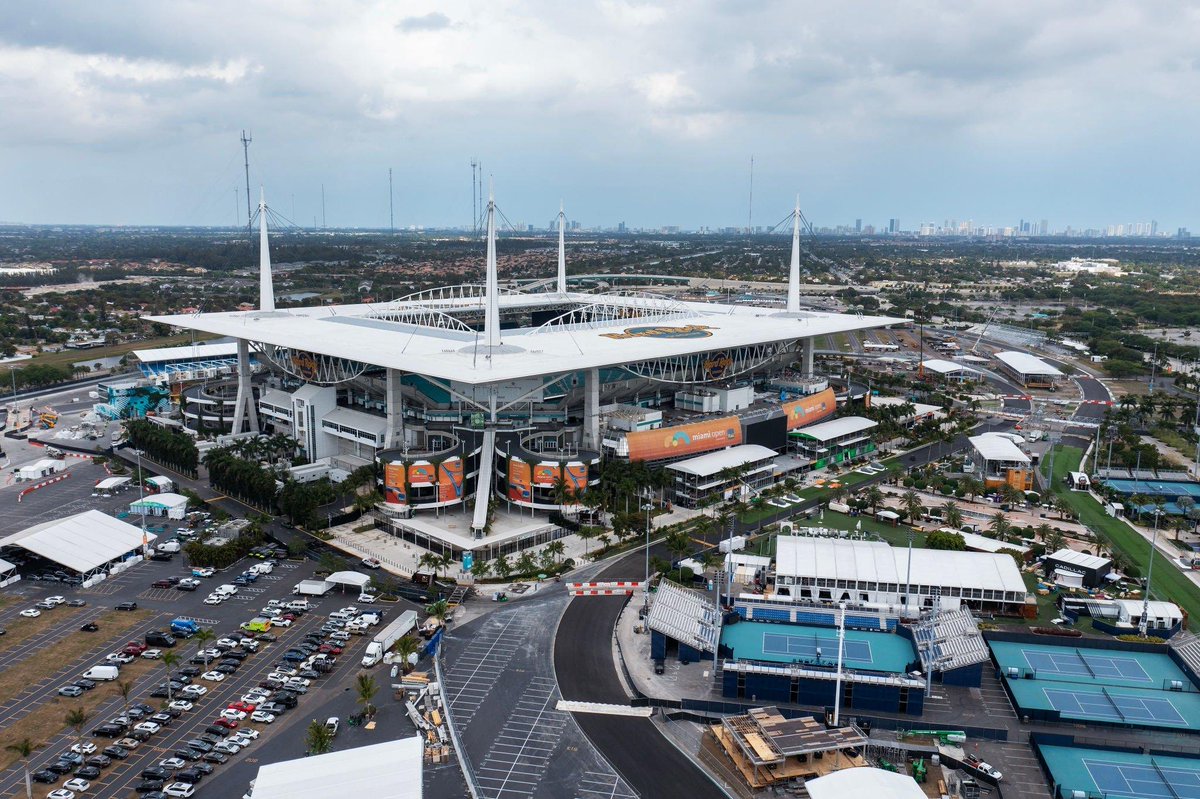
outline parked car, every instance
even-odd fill
[[[120,611],[132,611],[137,610],[138,606],[136,602],[132,601],[125,601],[127,602],[122,602],[113,607],[114,609]]]
[[[84,689],[75,685],[69,685],[59,688],[58,695],[75,698],[80,696],[84,693]]]

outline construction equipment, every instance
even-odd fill
[[[936,738],[941,744],[963,744],[966,740],[966,735],[963,731],[943,730],[909,730],[907,731],[898,731],[897,738],[901,740],[908,737],[929,737]]]
[[[912,763],[912,776],[917,783],[925,783],[927,778],[927,766],[923,757],[922,757]]]

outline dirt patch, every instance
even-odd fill
[[[16,647],[33,636],[43,632],[52,626],[66,622],[74,625],[78,623],[78,619],[87,608],[69,608],[64,605],[50,610],[42,610],[42,616],[34,618],[17,617],[6,625],[6,634],[0,638],[0,653]]]
[[[40,747],[67,726],[65,718],[69,711],[81,708],[93,714],[99,705],[119,695],[118,682],[134,680],[161,666],[157,661],[139,659],[123,667],[120,680],[98,684],[96,688],[76,698],[61,697],[56,694],[40,702],[34,710],[12,725],[0,731],[0,770],[6,769],[19,760],[18,756],[4,747],[27,737]],[[0,672],[0,702],[11,698],[49,673],[57,672],[62,664],[73,662],[96,648],[99,642],[94,634],[79,633]],[[96,621],[107,638],[142,625],[152,614],[147,611],[124,612],[110,611]],[[89,730],[101,719],[95,719],[86,726]]]

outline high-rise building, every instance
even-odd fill
[[[862,222],[861,218],[855,219],[855,233],[862,233]]]
[[[618,232],[623,233],[627,232],[626,223],[622,220],[618,225]]]
[[[896,234],[899,230],[899,220],[896,218],[889,218],[888,229],[889,234]]]

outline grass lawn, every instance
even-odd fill
[[[69,623],[74,626],[85,608],[69,608],[64,605],[50,610],[42,610],[42,616],[35,618],[18,617],[9,622],[6,628],[7,632],[0,640],[0,652],[15,648],[27,639],[42,632],[51,624]]]
[[[1151,549],[1149,542],[1123,522],[1108,515],[1100,504],[1087,493],[1070,491],[1063,485],[1066,472],[1078,470],[1083,452],[1079,447],[1059,446],[1055,458],[1052,491],[1063,498],[1078,515],[1080,521],[1088,527],[1103,533],[1114,546],[1126,554],[1142,575],[1147,574]],[[1171,560],[1160,555],[1156,559],[1151,595],[1174,602],[1186,611],[1189,617],[1195,618],[1200,611],[1200,588],[1190,581]],[[1043,465],[1049,459],[1043,458]]]
[[[823,521],[819,516],[803,526],[821,527],[849,531],[857,530],[861,521],[861,530],[877,535],[894,546],[907,546],[909,532],[913,532],[913,546],[919,548],[924,546],[925,537],[923,533],[914,530],[904,525],[894,526],[888,523],[878,521],[871,517],[863,516],[855,517],[825,509]]]
[[[60,352],[36,354],[30,361],[17,362],[22,365],[42,364],[62,366],[80,362],[92,362],[107,357],[124,355],[134,350],[176,346],[193,343],[199,343],[215,336],[203,334],[183,334],[147,339],[134,342],[123,342],[115,345],[83,350],[66,349]]]

